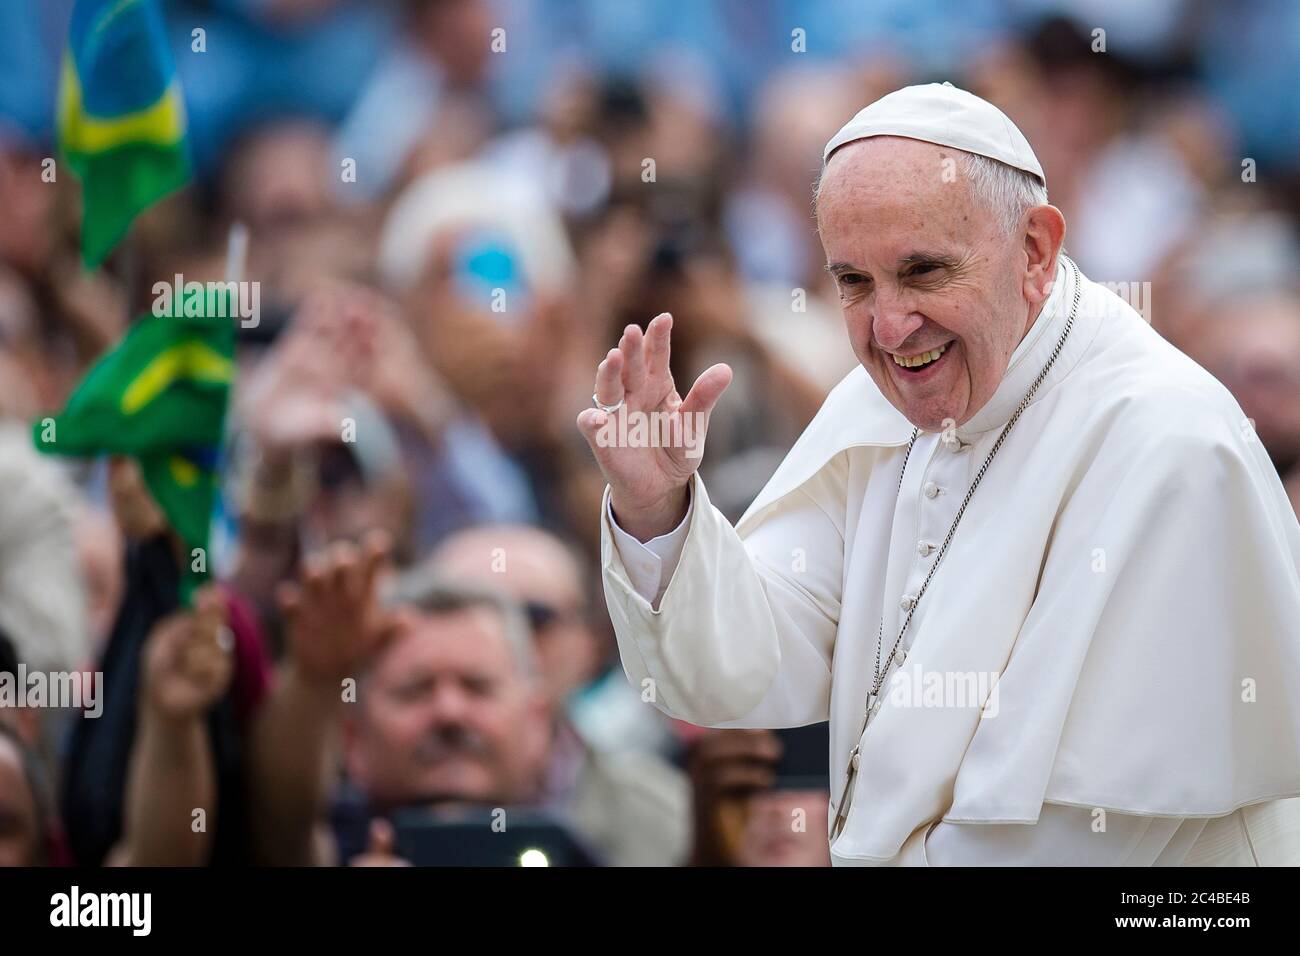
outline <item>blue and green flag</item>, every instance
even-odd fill
[[[72,15],[68,48],[64,55],[60,87],[58,130],[60,150],[83,185],[82,256],[87,269],[99,265],[125,236],[133,219],[144,209],[185,184],[191,176],[184,107],[161,11],[156,0],[76,0]]]
[[[146,485],[174,531],[186,545],[187,559],[181,581],[181,598],[188,606],[194,590],[206,576],[210,525],[217,494],[218,460],[234,365],[234,327],[225,308],[187,308],[178,297],[170,313],[146,315],[135,322],[119,345],[96,362],[77,386],[61,414],[34,423],[34,442],[41,452],[84,457],[107,454],[131,455],[139,461]],[[194,549],[201,549],[202,561],[195,560]]]

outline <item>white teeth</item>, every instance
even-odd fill
[[[907,357],[896,355],[891,355],[896,364],[903,367],[912,368],[923,366],[935,360],[941,356],[948,346],[947,344],[918,355]]]

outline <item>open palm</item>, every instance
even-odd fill
[[[723,363],[711,366],[700,375],[684,399],[679,395],[669,369],[672,317],[665,313],[651,321],[644,334],[638,326],[629,325],[617,345],[597,367],[594,399],[604,406],[620,406],[610,413],[598,408],[584,409],[577,421],[611,489],[612,505],[623,529],[643,540],[669,531],[685,513],[687,482],[700,464],[708,417],[731,380],[731,369]]]

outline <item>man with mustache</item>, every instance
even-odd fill
[[[399,578],[387,601],[394,610],[389,640],[358,680],[356,702],[344,708],[343,753],[347,777],[369,812],[381,817],[397,808],[421,805],[509,807],[532,803],[539,792],[549,740],[549,722],[525,619],[517,608],[489,592],[441,585],[428,567],[419,568]],[[389,843],[388,830],[381,822],[377,842]],[[340,847],[345,862],[355,847]],[[375,850],[376,835],[373,830],[370,849]]]
[[[546,696],[552,732],[540,800],[558,808],[607,863],[616,866],[671,866],[685,862],[690,842],[690,793],[682,773],[648,749],[653,733],[668,734],[663,717],[645,705],[618,673],[593,683],[592,676],[604,663],[602,641],[593,627],[587,609],[587,576],[580,554],[563,539],[544,529],[515,525],[481,525],[455,533],[445,540],[429,559],[448,580],[496,591],[519,605],[527,614],[540,682]]]
[[[594,405],[577,419],[609,484],[602,510],[604,587],[626,672],[662,710],[698,725],[767,728],[830,721],[832,781],[828,835],[834,864],[948,864],[1237,865],[1300,862],[1300,616],[1300,531],[1274,469],[1240,406],[1216,380],[1158,336],[1126,302],[1084,276],[1063,252],[1065,217],[1047,202],[1046,178],[1026,138],[996,106],[945,83],[903,88],[866,107],[828,142],[814,212],[859,367],[843,380],[735,528],[712,504],[697,473],[699,449],[619,441],[622,416],[708,416],[732,377],[725,364],[706,369],[683,399],[669,370],[670,315],[627,330],[596,371]]]

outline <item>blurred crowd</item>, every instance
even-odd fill
[[[106,267],[87,273],[78,264],[78,188],[67,171],[44,180],[68,1],[0,6],[0,672],[102,672],[102,715],[90,719],[69,708],[0,708],[0,865],[414,864],[502,859],[462,834],[490,830],[515,855],[544,844],[553,857],[609,865],[826,865],[826,737],[822,732],[707,731],[667,719],[621,671],[599,588],[601,478],[573,420],[590,403],[594,368],[625,326],[671,311],[678,383],[723,360],[737,373],[713,417],[702,471],[715,505],[737,519],[853,360],[810,214],[824,141],[861,106],[904,84],[948,79],[999,104],[1032,142],[1069,226],[1065,247],[1093,280],[1120,284],[1159,331],[1232,389],[1300,508],[1300,4],[1244,2],[761,0],[220,0],[163,3],[188,108],[195,183],[148,211]],[[178,542],[129,459],[67,463],[36,455],[29,423],[62,407],[76,381],[149,305],[154,282],[222,280],[232,226],[250,234],[244,279],[260,283],[260,321],[240,332],[208,586],[189,610],[177,609]]]

